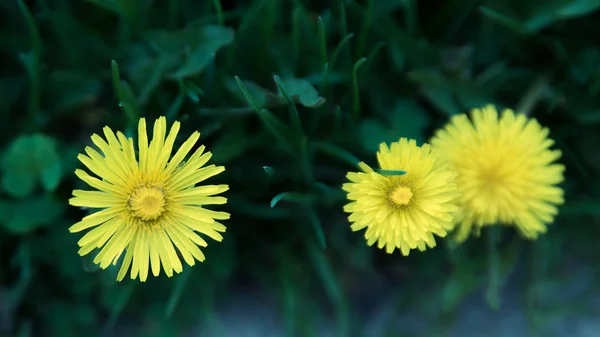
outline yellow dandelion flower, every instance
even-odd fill
[[[166,137],[166,119],[162,116],[154,123],[153,138],[149,145],[145,119],[141,117],[138,127],[138,155],[136,160],[133,138],[127,138],[120,132],[114,133],[108,126],[103,129],[106,140],[95,134],[90,138],[103,154],[90,147],[85,148],[86,154],[80,154],[78,158],[97,178],[80,169],[74,173],[96,191],[74,190],[69,203],[74,206],[101,209],[68,228],[71,233],[93,228],[79,240],[79,255],[83,256],[98,248],[102,248],[93,261],[103,269],[107,268],[112,262],[115,266],[121,254],[126,252],[116,280],[121,281],[131,266],[130,278],[145,282],[150,268],[154,276],[160,275],[161,264],[168,278],[182,271],[182,264],[175,247],[188,265],[193,266],[196,260],[202,261],[206,258],[198,246],[206,247],[207,243],[196,231],[220,242],[223,238],[219,232],[225,232],[226,226],[214,220],[229,220],[230,214],[204,209],[204,205],[225,204],[226,198],[216,195],[229,189],[227,185],[195,185],[224,171],[224,167],[212,165],[203,167],[211,157],[211,152],[204,153],[205,146],[200,146],[185,162],[184,160],[201,135],[195,131],[171,157],[174,143],[181,124],[175,121]]]
[[[546,224],[551,223],[558,211],[556,207],[564,202],[562,189],[556,186],[563,181],[564,165],[553,163],[562,156],[560,151],[549,149],[555,142],[548,138],[549,130],[543,127],[534,119],[529,119],[523,114],[515,114],[512,110],[506,109],[499,118],[496,108],[490,105],[482,109],[471,110],[471,121],[466,114],[454,116],[449,124],[437,132],[431,142],[432,146],[458,175],[457,182],[461,196],[459,200],[460,210],[454,219],[459,225],[456,238],[459,242],[465,240],[473,230],[478,234],[482,227],[499,223],[515,225],[518,230],[525,238],[534,239],[541,233],[546,232]]]
[[[409,255],[410,250],[417,248],[422,251],[428,247],[433,248],[436,244],[433,234],[443,237],[453,228],[452,223],[453,213],[458,210],[455,201],[458,194],[455,179],[456,173],[448,169],[446,164],[438,159],[437,155],[431,152],[430,145],[417,146],[415,141],[401,138],[399,142],[392,143],[389,149],[385,142],[381,144],[377,157],[381,170],[406,171],[405,175],[385,175],[377,172],[364,163],[358,165],[364,172],[351,172],[346,176],[351,182],[343,185],[343,189],[348,192],[347,196],[350,201],[343,209],[348,212],[352,230],[356,231],[366,228],[365,237],[369,246],[377,242],[380,249],[385,246],[387,253],[392,253],[396,248],[400,249],[403,255]]]

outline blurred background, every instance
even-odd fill
[[[346,337],[473,336],[600,336],[600,290],[596,281],[600,271],[600,183],[597,178],[600,166],[600,0],[444,0],[199,0],[1,0],[0,5],[0,190],[0,337],[162,336],[216,337],[335,336]],[[362,232],[352,233],[342,207],[347,202],[341,186],[358,159],[373,165],[378,144],[408,137],[424,143],[450,116],[489,103],[527,113],[549,127],[566,166],[566,202],[547,234],[532,242],[521,239],[511,227],[493,227],[458,247],[440,239],[435,249],[403,256],[367,247]],[[205,252],[207,260],[170,279],[163,275],[146,281],[115,281],[118,266],[102,271],[91,262],[95,254],[82,258],[77,255],[79,234],[69,234],[67,229],[87,213],[67,204],[72,190],[83,186],[72,172],[80,166],[75,157],[105,125],[134,137],[138,117],[155,118],[162,115],[183,122],[178,145],[194,130],[201,131],[201,140],[214,154],[212,163],[226,165],[227,171],[209,182],[229,184],[228,203],[219,209],[232,213],[223,242],[210,242]],[[238,76],[252,101],[247,100],[234,76]]]

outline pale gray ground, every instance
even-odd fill
[[[522,296],[512,279],[504,289],[502,299],[502,307],[500,311],[493,311],[487,305],[481,292],[469,296],[460,307],[454,323],[448,332],[435,334],[430,328],[438,323],[429,321],[408,308],[402,312],[395,312],[390,303],[383,296],[378,309],[369,316],[362,335],[368,337],[412,336],[485,337],[527,337],[531,336],[550,337],[600,337],[600,296],[588,296],[587,300],[593,306],[586,315],[569,310],[552,318],[542,331],[536,335],[530,331],[525,317]],[[198,329],[188,337],[284,337],[282,325],[278,321],[277,308],[274,301],[258,293],[246,293],[235,296],[226,304],[220,314],[221,328],[217,330],[208,326]],[[586,267],[580,267],[572,276],[572,281],[569,285],[555,291],[556,300],[567,300],[583,297],[583,292],[595,282],[594,277]],[[317,337],[335,337],[333,325],[324,323]],[[395,331],[385,331],[382,322],[394,322]]]

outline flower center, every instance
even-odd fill
[[[161,188],[144,186],[135,190],[129,199],[129,204],[133,213],[133,215],[144,220],[155,220],[165,211],[165,198]]]
[[[393,203],[399,206],[403,206],[408,205],[412,198],[413,194],[410,188],[403,186],[397,186],[390,194],[390,198]]]

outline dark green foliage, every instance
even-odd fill
[[[176,336],[200,321],[214,321],[219,303],[250,282],[276,297],[288,336],[313,336],[321,318],[332,318],[340,336],[356,336],[366,322],[358,299],[367,298],[374,304],[392,299],[400,312],[415,311],[435,320],[431,331],[444,331],[466,296],[481,288],[492,309],[502,308],[503,288],[510,277],[519,280],[532,329],[543,328],[549,318],[585,304],[583,296],[556,304],[555,290],[572,281],[568,270],[573,261],[592,268],[599,277],[600,185],[595,179],[600,169],[600,12],[600,1],[417,0],[246,1],[136,0],[36,1],[12,0],[0,2],[0,136],[2,155],[0,211],[0,336],[97,336],[116,327],[133,327],[130,336]],[[374,166],[378,144],[408,137],[424,143],[450,116],[489,103],[527,113],[549,127],[567,167],[566,200],[556,223],[536,242],[523,241],[510,227],[497,227],[459,247],[440,239],[436,249],[404,257],[367,247],[361,233],[352,233],[342,208],[346,200],[341,185],[360,160]],[[72,172],[79,166],[75,156],[91,143],[89,137],[106,125],[134,137],[139,116],[151,120],[162,115],[182,122],[181,144],[194,129],[202,132],[201,140],[227,170],[210,182],[230,184],[225,210],[232,214],[223,243],[211,242],[205,252],[207,260],[170,279],[163,276],[145,282],[115,281],[118,265],[103,271],[92,263],[93,256],[78,257],[76,242],[82,234],[70,234],[67,229],[87,213],[67,205],[71,190],[84,187]],[[383,294],[376,289],[378,284],[391,289]],[[390,337],[405,333],[391,329]],[[595,284],[585,294],[597,293]]]

